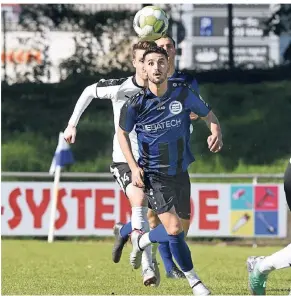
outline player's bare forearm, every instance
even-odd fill
[[[222,136],[220,125],[218,119],[212,111],[210,111],[208,115],[206,117],[202,117],[202,118],[205,122],[212,134],[218,135],[219,137],[223,137]]]
[[[211,132],[211,134],[208,138],[207,141],[209,150],[214,153],[219,152],[222,148],[223,144],[222,139],[222,135],[220,125],[218,120],[214,113],[211,111],[210,111],[207,116],[202,118],[206,123]]]
[[[120,146],[126,160],[131,170],[132,171],[138,167],[138,165],[133,155],[130,141],[129,136],[127,132],[123,130],[119,127],[118,130],[117,135]]]

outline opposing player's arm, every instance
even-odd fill
[[[91,102],[96,96],[96,91],[97,83],[95,83],[85,88],[78,100],[76,104],[72,115],[68,123],[68,125],[70,125],[76,127],[82,114]]]
[[[78,100],[76,104],[72,115],[68,123],[68,125],[64,132],[64,137],[66,141],[70,143],[74,143],[75,142],[76,134],[76,127],[82,114],[91,102],[94,97],[96,97],[96,91],[97,83],[94,84],[89,86],[85,88]]]
[[[120,86],[124,81],[124,79],[118,79],[105,80],[104,79],[96,83],[89,86],[85,88],[78,100],[76,104],[72,115],[68,123],[68,125],[64,132],[64,137],[67,142],[71,143],[75,143],[76,133],[76,127],[79,121],[81,116],[86,109],[94,98],[105,99],[110,99],[112,100],[116,98]]]
[[[136,111],[134,107],[128,102],[123,105],[121,111],[119,125],[117,135],[120,146],[126,160],[131,170],[132,174],[132,181],[133,185],[140,187],[144,187],[143,178],[143,171],[138,165],[133,155],[129,134],[133,129],[136,122]]]
[[[80,118],[82,114],[91,102],[93,98],[105,99],[109,99],[113,100],[116,97],[121,84],[124,82],[124,79],[114,79],[106,80],[102,79],[97,83],[91,85],[85,88],[83,92],[77,102],[75,106],[74,111],[69,121],[69,125],[75,126],[76,127]]]
[[[126,78],[123,78],[119,79],[109,79],[107,80],[103,79],[98,82],[95,90],[96,92],[96,97],[102,99],[107,99],[114,100],[117,98],[118,94],[119,91],[123,83],[124,82],[128,79]]]

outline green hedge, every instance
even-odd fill
[[[288,80],[279,82],[263,82],[255,84],[225,83],[209,83],[200,85],[201,95],[211,104],[221,123],[224,139],[224,147],[222,152],[217,155],[210,153],[207,148],[206,139],[209,133],[204,123],[200,121],[194,123],[194,132],[191,139],[191,143],[197,162],[191,166],[191,171],[196,172],[263,172],[281,172],[285,166],[285,162],[291,151],[291,140],[290,136],[291,122],[291,84]],[[96,81],[100,78],[93,77],[52,85],[22,84],[2,87],[2,171],[47,171],[50,165],[51,159],[57,144],[58,132],[64,129],[78,97],[82,91],[87,85]],[[114,127],[111,102],[106,100],[94,100],[83,115],[79,124],[76,144],[72,147],[77,163],[69,170],[80,171],[107,171],[111,160],[113,131]]]

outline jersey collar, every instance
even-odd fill
[[[175,78],[178,76],[178,71],[177,73],[176,69],[172,76],[168,77],[168,79]]]
[[[155,95],[147,88],[145,94],[146,92],[146,96],[149,98],[159,98]],[[168,85],[168,88],[166,92],[163,96],[160,97],[158,97],[162,100],[168,97],[170,92],[169,87]]]
[[[132,77],[132,81],[134,85],[140,88],[144,88],[142,86],[138,85],[136,79],[136,75],[133,75]]]

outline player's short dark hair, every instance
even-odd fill
[[[143,55],[143,59],[145,59],[146,55],[153,53],[163,54],[166,58],[167,59],[168,59],[168,55],[166,51],[166,50],[161,47],[159,47],[155,44],[156,45],[152,46],[145,51]]]
[[[176,47],[176,43],[172,37],[168,35],[164,35],[160,38],[166,38],[170,39],[173,44],[174,47]]]
[[[136,56],[136,50],[146,50],[150,48],[151,47],[157,45],[152,41],[140,41],[137,43],[133,44],[132,49],[132,56],[134,60]]]

